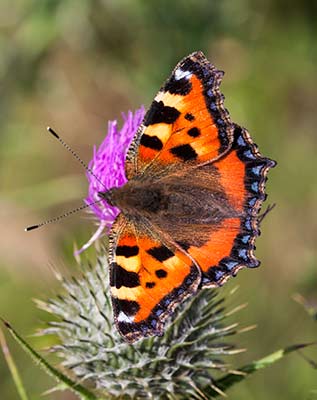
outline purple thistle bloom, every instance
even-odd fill
[[[136,133],[136,132],[142,121],[145,113],[143,105],[140,109],[136,110],[134,114],[130,110],[127,115],[122,113],[124,123],[120,131],[117,127],[117,120],[109,121],[108,126],[108,133],[98,149],[94,145],[93,157],[89,164],[89,167],[102,183],[96,180],[91,174],[87,173],[87,177],[89,182],[88,197],[84,200],[88,205],[101,199],[97,192],[103,192],[114,187],[119,187],[127,182],[124,166],[127,152],[130,144]],[[118,208],[111,206],[104,200],[96,204],[92,204],[90,208],[99,220],[99,226],[96,232],[87,243],[74,253],[79,254],[90,246],[103,232],[106,228],[108,232],[112,224],[119,213]]]

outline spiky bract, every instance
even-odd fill
[[[62,366],[78,379],[85,382],[96,391],[101,398],[139,399],[175,399],[204,398],[204,389],[210,387],[219,373],[228,371],[222,357],[237,352],[233,345],[223,342],[226,337],[237,333],[236,324],[228,325],[226,320],[230,313],[225,311],[223,298],[219,298],[216,290],[202,290],[175,311],[171,320],[166,329],[164,336],[141,340],[133,345],[124,342],[117,332],[113,322],[111,302],[109,297],[108,270],[106,259],[102,256],[95,267],[85,268],[79,278],[61,279],[66,293],[46,302],[40,302],[40,306],[58,318],[41,332],[45,334],[54,334],[58,336],[60,344],[53,347],[52,351],[57,352],[62,359]]]

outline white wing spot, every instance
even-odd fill
[[[133,317],[131,317],[125,314],[125,313],[121,311],[118,316],[118,319],[117,317],[118,322],[133,323]]]
[[[193,75],[188,71],[184,71],[180,68],[179,68],[175,70],[175,78],[176,80],[180,80],[184,78],[189,79]]]

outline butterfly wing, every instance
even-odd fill
[[[178,166],[183,163],[200,164],[217,158],[229,149],[233,138],[233,127],[228,112],[223,105],[224,98],[218,89],[224,72],[218,70],[207,60],[202,52],[195,52],[182,60],[175,68],[172,74],[156,96],[145,117],[128,152],[126,163],[126,174],[129,179],[140,173],[146,168],[151,166],[151,174],[155,176],[156,171],[162,176],[164,166],[169,172],[171,165]]]
[[[161,335],[163,331],[163,324],[165,320],[178,303],[197,290],[200,280],[200,272],[189,256],[178,250],[170,244],[166,245],[162,240],[156,237],[141,223],[136,226],[121,213],[111,229],[109,257],[110,265],[110,286],[115,320],[118,331],[127,341],[133,342],[143,336]]]
[[[213,168],[213,174],[201,179],[205,186],[215,185],[223,194],[223,203],[232,211],[232,215],[222,219],[219,223],[207,226],[197,224],[191,235],[187,234],[186,240],[179,243],[182,247],[195,261],[199,265],[202,275],[201,287],[212,287],[222,285],[230,276],[234,276],[238,270],[245,266],[251,268],[261,265],[254,255],[256,237],[260,234],[259,227],[259,212],[263,202],[266,198],[265,189],[266,176],[270,168],[274,167],[276,163],[260,154],[256,145],[252,140],[247,130],[236,125],[234,133],[234,142],[229,152],[210,166],[204,166]],[[197,168],[195,177],[199,176],[199,168]],[[205,235],[201,238],[204,231]],[[180,231],[184,232],[184,228]]]

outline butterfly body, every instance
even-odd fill
[[[121,211],[111,229],[109,257],[110,265],[110,285],[116,325],[121,335],[127,340],[132,342],[144,336],[161,335],[166,318],[178,304],[201,288],[220,286],[244,266],[253,268],[260,264],[254,255],[254,242],[259,233],[258,213],[265,198],[264,187],[268,170],[275,165],[274,161],[261,156],[247,131],[232,123],[223,102],[219,87],[223,73],[210,64],[201,52],[195,52],[180,62],[155,98],[140,127],[129,150],[126,161],[126,173],[128,181],[125,185],[100,194],[107,202]]]
[[[157,226],[167,223],[189,225],[197,223],[202,224],[218,223],[221,218],[229,217],[234,212],[226,201],[226,194],[220,190],[217,181],[212,165],[206,165],[200,168],[191,169],[184,175],[174,174],[165,179],[154,181],[141,181],[133,179],[123,186],[119,188],[114,188],[110,192],[101,193],[101,196],[107,199],[110,204],[119,208],[128,218],[133,219],[138,215],[141,218],[147,218]]]

